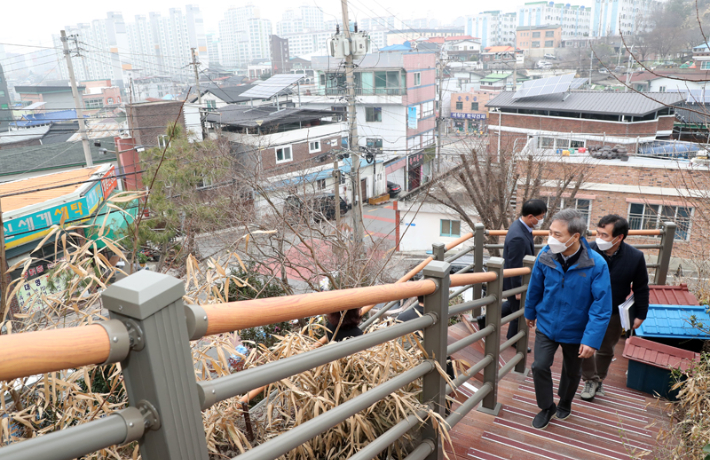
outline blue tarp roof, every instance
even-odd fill
[[[642,324],[636,331],[637,336],[648,338],[665,338],[688,339],[710,339],[710,335],[691,325],[691,317],[695,318],[697,322],[703,324],[703,329],[710,329],[710,315],[706,310],[708,306],[663,305],[651,304],[649,308],[646,320]]]
[[[68,110],[51,112],[25,115],[23,116],[21,120],[11,123],[11,125],[21,127],[27,127],[36,126],[49,123],[56,122],[73,121],[77,119],[76,110]]]
[[[318,180],[333,177],[333,172],[334,168],[330,168],[301,176],[300,175],[295,177],[276,182],[268,190],[272,190],[286,187],[299,185],[304,183],[312,183]],[[339,168],[341,172],[346,174],[350,172],[352,168],[351,158],[343,159],[343,165]],[[369,165],[365,159],[360,159],[360,169]],[[382,161],[376,161],[376,163],[382,163]]]
[[[380,50],[378,51],[411,51],[412,49],[410,41],[406,41],[402,44],[393,45],[378,49]]]

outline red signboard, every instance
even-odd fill
[[[112,166],[107,172],[101,182],[104,199],[108,199],[112,191],[116,189],[118,184],[116,173],[115,166]]]

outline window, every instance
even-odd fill
[[[660,86],[659,88],[659,92],[666,92],[666,87],[664,86]]]
[[[546,31],[545,33],[545,37],[554,37],[554,31]]]
[[[703,61],[702,63],[701,61],[701,67],[700,65],[701,70],[710,70],[710,61]]]
[[[675,239],[685,241],[689,240],[691,218],[693,214],[693,208],[689,207],[675,206],[667,206],[636,203],[631,203],[629,207],[628,222],[629,220],[629,228],[634,230],[649,229],[659,229],[664,221],[674,221],[677,225]]]
[[[456,102],[456,110],[463,110],[463,102]]]
[[[366,122],[382,122],[382,108],[380,107],[366,107]]]
[[[540,32],[533,32],[532,37],[535,38],[540,38]]]
[[[569,208],[573,208],[580,212],[589,229],[590,224],[592,201],[588,199],[574,199],[574,204],[570,198],[561,198],[557,208],[552,209],[552,205],[554,201],[554,197],[548,196],[546,200],[549,214],[553,214],[562,209]]]
[[[326,179],[318,179],[316,182],[316,188],[318,191],[323,190],[326,188]]]
[[[414,75],[414,86],[420,86],[421,84],[421,72],[415,72]]]
[[[313,141],[309,142],[309,153],[313,153],[320,152],[321,148],[321,144],[320,141]]]
[[[89,109],[102,108],[103,106],[103,100],[101,99],[89,99],[85,100],[85,108]]]
[[[113,103],[113,98],[108,98],[107,103],[110,105],[114,104]]]
[[[366,141],[366,146],[370,148],[380,148],[380,150],[383,146],[383,142],[382,138],[367,138]]]
[[[212,111],[216,110],[216,101],[214,100],[206,100],[207,109],[208,111]]]
[[[0,107],[0,108],[4,109],[8,109],[8,104],[2,104]]]
[[[321,87],[326,85],[326,75],[324,74],[320,74],[319,77]]]
[[[550,40],[549,41],[545,41],[545,46],[546,48],[553,47],[554,45],[554,41]]]
[[[276,161],[277,163],[288,162],[292,160],[292,155],[291,146],[284,146],[286,147],[282,147],[276,148]]]
[[[472,102],[471,105],[471,110],[473,111],[477,111],[479,110],[479,106],[478,102]]]
[[[455,237],[460,237],[460,220],[455,220],[441,219],[440,224],[440,236]]]
[[[421,118],[428,117],[434,114],[434,101],[430,101],[421,104]]]
[[[0,97],[4,97],[5,96],[5,92],[2,90],[0,90]]]
[[[158,144],[159,148],[164,149],[169,145],[168,138],[168,136],[166,135],[159,135],[158,138]]]
[[[535,41],[533,42],[532,43],[532,47],[535,48],[540,48],[540,43],[539,41]]]

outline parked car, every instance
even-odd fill
[[[553,54],[544,54],[543,58],[546,59],[552,60],[556,60],[556,56]]]
[[[542,60],[536,63],[536,67],[539,69],[548,69],[553,67],[553,65],[551,62]]]
[[[328,220],[335,218],[335,195],[332,193],[326,193],[307,198],[305,201],[296,195],[290,195],[285,199],[284,212],[288,217],[303,218],[311,218],[315,221]],[[341,216],[345,215],[351,207],[341,196],[340,198],[340,212]]]
[[[388,194],[392,197],[398,196],[402,189],[400,185],[390,181],[387,181],[387,186]]]
[[[598,72],[601,73],[605,74],[609,73],[609,71],[606,67],[602,67],[598,69]]]

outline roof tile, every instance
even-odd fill
[[[700,358],[700,354],[670,346],[647,340],[637,336],[631,336],[626,342],[623,354],[624,357],[660,368],[680,368],[684,370],[688,368],[692,361],[698,361]]]
[[[649,286],[650,290],[649,303],[653,304],[672,305],[700,305],[697,299],[689,290],[687,284],[681,284],[676,286],[656,285]]]

